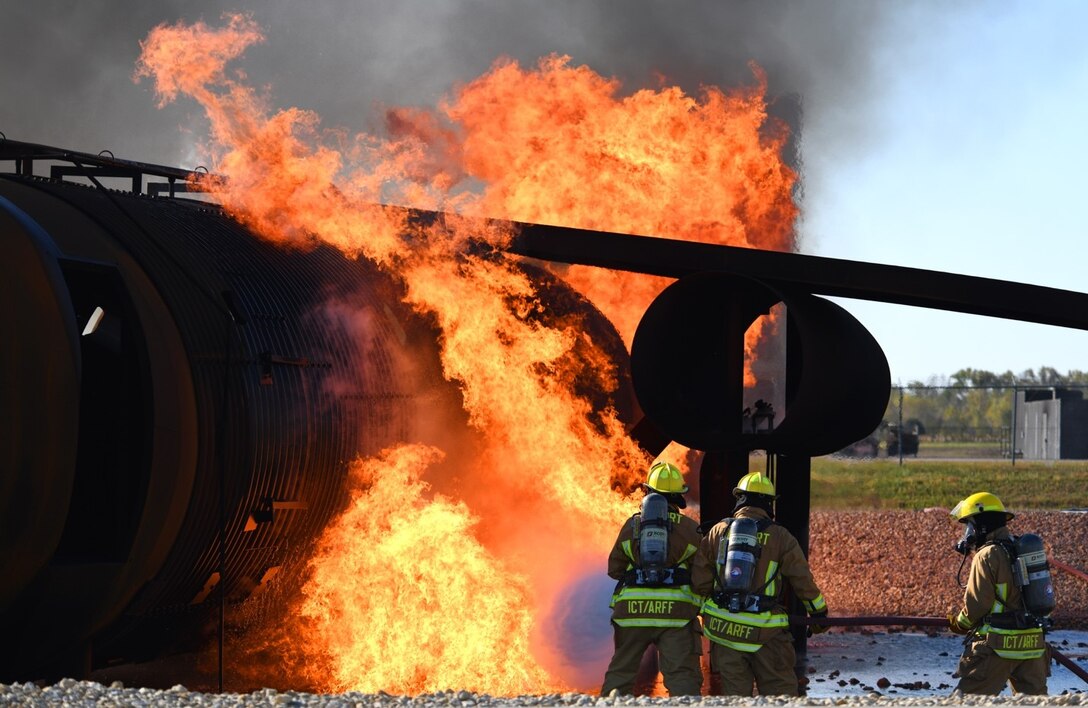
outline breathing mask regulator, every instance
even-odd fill
[[[956,552],[966,556],[973,550],[981,546],[984,541],[987,534],[984,530],[980,530],[973,521],[969,519],[966,523],[963,536],[955,545]]]
[[[996,518],[991,518],[993,513],[979,513],[963,520],[965,527],[963,536],[955,545],[955,550],[963,556],[956,575],[957,584],[962,588],[966,588],[966,584],[961,578],[963,569],[971,552],[980,548],[986,544],[987,536],[995,529],[1005,524],[1005,514],[1001,514]]]
[[[636,583],[640,585],[651,585],[666,584],[670,578],[670,569],[666,567],[667,560],[669,532],[671,527],[669,516],[668,502],[665,496],[659,493],[650,493],[643,498],[640,513],[640,526],[638,535],[639,553],[639,567],[636,571]]]

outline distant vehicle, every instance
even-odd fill
[[[870,435],[847,446],[835,453],[836,456],[852,458],[875,458],[879,455],[880,441],[875,435]]]
[[[925,431],[921,424],[916,422],[907,422],[901,432],[899,424],[888,424],[885,440],[888,457],[899,456],[901,446],[903,455],[918,456],[920,434]]]

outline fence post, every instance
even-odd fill
[[[900,384],[898,388],[898,461],[899,466],[903,466],[904,454],[903,450],[904,444],[903,415],[903,388]]]
[[[1014,384],[1013,388],[1012,419],[1010,428],[1011,432],[1010,451],[1011,463],[1015,467],[1016,457],[1016,444],[1017,422],[1017,412],[1018,386]]]

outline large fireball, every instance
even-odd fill
[[[599,687],[601,653],[585,644],[610,641],[608,626],[570,618],[574,610],[607,617],[608,582],[601,583],[610,542],[636,504],[613,487],[632,488],[650,462],[626,435],[625,425],[612,410],[598,410],[572,386],[580,371],[597,370],[607,358],[572,324],[547,325],[529,314],[547,306],[515,258],[471,256],[468,242],[506,243],[511,234],[480,226],[484,216],[781,250],[793,248],[795,174],[780,160],[786,131],[767,119],[765,80],[732,93],[708,86],[698,98],[671,87],[622,95],[619,83],[555,55],[528,69],[506,59],[450,95],[436,110],[389,109],[384,135],[324,132],[317,114],[297,108],[276,111],[227,66],[263,35],[254,20],[232,15],[218,29],[202,23],[156,27],[144,42],[136,77],[151,79],[163,103],[186,95],[202,105],[210,125],[207,149],[220,179],[209,186],[230,214],[257,233],[292,249],[327,242],[350,257],[368,258],[405,283],[408,304],[438,322],[444,374],[460,386],[469,420],[482,442],[473,459],[456,466],[458,479],[439,479],[434,463],[443,453],[411,443],[351,467],[351,504],[320,538],[301,600],[279,630],[302,639],[303,655],[289,668],[321,689],[412,693],[456,687],[501,695]],[[608,316],[628,342],[641,313],[666,280],[571,267],[560,273]],[[449,215],[430,224],[408,223],[402,210],[383,204],[438,209]],[[573,642],[565,630],[602,626],[585,642]]]

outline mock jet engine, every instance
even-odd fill
[[[344,500],[347,464],[398,442],[419,440],[413,424],[422,410],[443,409],[467,427],[458,389],[442,378],[433,323],[402,304],[400,284],[365,260],[351,260],[329,247],[287,251],[257,238],[211,203],[181,197],[189,172],[1,140],[0,157],[15,169],[0,175],[0,330],[6,334],[0,352],[0,568],[1,681],[77,676],[107,665],[148,659],[213,639],[218,615],[289,575]],[[622,378],[628,367],[625,347],[610,323],[583,298],[541,269],[531,271],[551,307],[583,315],[583,325],[616,361]],[[630,415],[632,396],[605,402]],[[131,190],[106,189],[118,179],[132,180]]]

